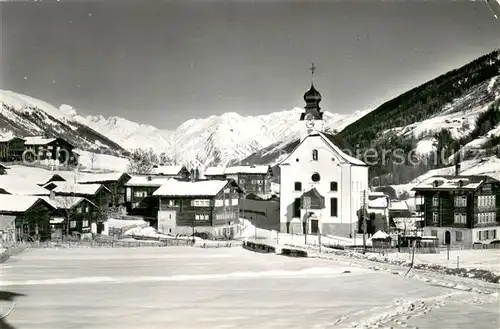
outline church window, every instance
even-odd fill
[[[294,190],[296,191],[300,191],[302,190],[302,186],[301,182],[295,182],[294,185]]]
[[[319,182],[320,180],[320,175],[318,173],[314,173],[311,177],[311,180],[314,182]]]
[[[338,191],[338,183],[336,182],[332,182],[334,181],[330,182],[330,191]]]
[[[314,161],[318,161],[318,152],[315,148],[313,151],[312,149],[312,160]]]
[[[336,217],[338,216],[338,203],[337,198],[331,198],[330,201],[330,209],[331,215],[329,216]]]
[[[293,217],[295,218],[299,218],[300,216],[301,200],[300,198],[296,198],[294,201],[293,213]]]

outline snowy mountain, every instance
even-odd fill
[[[179,163],[188,164],[194,161],[203,166],[227,165],[245,157],[272,144],[288,142],[298,138],[300,123],[298,119],[303,109],[297,108],[265,115],[245,117],[233,112],[201,119],[187,120],[174,131],[162,130],[150,125],[140,124],[120,117],[88,116],[80,115],[77,110],[68,105],[62,105],[58,108],[41,100],[9,91],[0,91],[2,106],[0,114],[0,135],[14,135],[23,136],[47,134],[66,138],[80,149],[98,153],[126,155],[135,149],[150,149],[159,154],[164,152]],[[325,112],[326,125],[333,129],[341,129],[360,116],[361,112],[350,115],[342,115]]]
[[[28,96],[8,91],[0,90],[0,100],[2,104],[0,111],[0,135],[6,137],[11,135],[22,136],[47,135],[52,136],[62,136],[78,148],[86,150],[100,151],[104,151],[110,154],[117,154],[125,152],[125,149],[102,134],[92,129],[88,126],[74,119],[73,115],[66,106],[59,109],[50,104]]]

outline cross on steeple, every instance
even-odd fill
[[[314,63],[315,62],[311,63],[311,67],[309,69],[311,72],[312,76],[314,76],[314,74],[317,68],[316,67]]]

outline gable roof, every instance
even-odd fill
[[[225,169],[225,167],[207,167],[204,173],[202,173],[206,176],[220,176],[224,175]]]
[[[87,199],[82,197],[62,196],[56,196],[52,198],[48,197],[42,197],[42,199],[57,209],[71,209],[76,206],[82,202],[86,201],[90,203],[92,205],[97,208],[97,207],[94,203]]]
[[[158,166],[157,168],[153,168],[153,173],[158,175],[171,176],[176,176],[180,174],[183,169],[186,170],[188,169],[184,166],[180,165],[172,165],[168,166]]]
[[[278,165],[280,166],[286,162],[293,154],[297,149],[301,147],[305,140],[309,138],[321,138],[330,148],[333,152],[337,154],[341,161],[354,165],[359,166],[367,166],[367,164],[360,160],[347,154],[338,147],[334,142],[340,139],[336,136],[319,132],[314,132],[305,137],[290,154],[283,159]],[[349,148],[343,148],[347,151],[351,152]]]
[[[316,188],[312,188],[312,189],[308,191],[303,193],[300,197],[302,201],[304,197],[308,197],[311,198],[311,202],[308,209],[324,209],[325,207],[325,198],[318,192]],[[302,205],[302,209],[304,206],[306,205]]]
[[[27,211],[39,202],[43,202],[47,204],[50,208],[54,208],[53,206],[45,201],[41,198],[36,196],[18,195],[10,195],[0,194],[0,212],[18,212],[22,213]]]
[[[265,165],[252,165],[250,166],[238,166],[226,167],[223,174],[266,174],[270,171],[269,166]]]
[[[169,180],[174,178],[163,177],[147,176],[132,176],[130,180],[125,184],[125,186],[132,187],[159,187],[164,184]],[[151,177],[151,179],[148,178]]]
[[[434,176],[430,177],[419,184],[412,189],[412,191],[433,191],[446,190],[468,190],[473,191],[479,189],[483,184],[493,182],[500,183],[499,181],[491,177],[483,175],[471,176],[462,176],[442,175],[440,176]]]
[[[78,183],[83,183],[87,184],[88,183],[111,182],[117,181],[124,177],[128,177],[129,180],[131,176],[129,174],[122,172],[114,172],[112,173],[102,173],[98,174],[94,173],[79,173],[77,180]]]
[[[42,136],[33,136],[29,137],[25,137],[25,145],[46,145],[56,141],[56,138],[49,138]]]
[[[398,211],[409,211],[409,209],[408,205],[406,201],[391,201],[390,205],[389,206],[389,210]]]
[[[384,196],[382,197],[378,197],[374,199],[369,199],[368,202],[368,208],[384,208],[384,209],[388,207],[388,198]]]
[[[75,184],[71,182],[50,182],[43,187],[45,187],[52,184],[56,186],[51,190],[55,193],[77,194],[84,195],[94,195],[102,189],[105,189],[106,191],[112,193],[109,189],[104,186],[100,184]]]
[[[224,188],[229,184],[238,185],[232,180],[205,180],[190,182],[192,181],[180,181],[173,179],[171,179],[161,186],[152,194],[155,196],[215,196]]]
[[[18,139],[24,141],[25,141],[25,139],[15,136],[6,137],[6,136],[4,137],[0,136],[0,143],[3,142],[9,142],[13,140]]]
[[[0,175],[0,191],[4,191],[9,194],[16,195],[49,195],[50,193],[45,189],[28,179],[23,177],[12,175]]]

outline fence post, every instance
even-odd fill
[[[459,267],[459,256],[457,256],[457,270]]]

